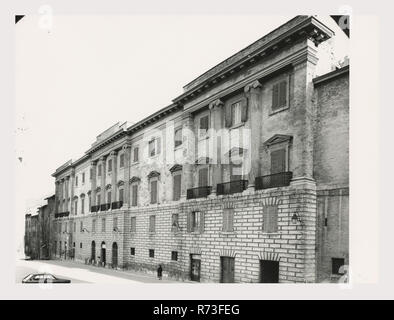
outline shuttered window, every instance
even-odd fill
[[[96,219],[93,219],[92,222],[92,231],[93,233],[96,232]]]
[[[85,212],[85,199],[83,196],[81,199],[81,213],[84,214]]]
[[[198,178],[199,178],[198,182],[198,186],[201,187],[208,186],[208,168],[200,168],[198,172]]]
[[[124,154],[121,154],[120,157],[120,161],[119,159],[120,163],[120,168],[123,168],[124,166]]]
[[[107,203],[111,203],[111,191],[108,191],[107,196]]]
[[[111,172],[112,170],[112,160],[111,158],[108,162],[108,172]]]
[[[157,181],[155,180],[150,182],[151,190],[150,189],[151,193],[151,204],[153,204],[157,203]]]
[[[237,103],[232,104],[231,108],[232,114],[232,125],[236,125],[241,123],[241,102],[237,102]]]
[[[172,214],[171,231],[173,232],[177,232],[179,229],[179,224],[178,219],[179,221],[179,215],[177,214]]]
[[[171,254],[171,260],[173,261],[177,261],[178,259],[178,252],[176,251],[172,251]]]
[[[151,157],[155,155],[156,153],[155,144],[155,140],[151,140],[149,143],[149,156]]]
[[[132,232],[136,232],[136,217],[131,217],[131,224],[130,231]]]
[[[106,220],[104,217],[102,220],[102,232],[105,232],[106,228]]]
[[[199,120],[199,137],[202,137],[206,135],[209,128],[209,116],[207,115],[202,117]]]
[[[287,104],[287,82],[288,81],[284,80],[280,82],[273,85],[272,94],[272,111],[285,107]]]
[[[138,185],[134,184],[133,186],[132,184],[132,206],[137,206],[138,202]]]
[[[225,232],[231,232],[233,231],[233,227],[234,213],[233,209],[224,209],[223,214],[223,223],[222,230]]]
[[[134,162],[138,162],[139,160],[139,149],[137,146],[135,149],[134,147],[133,156],[133,160]]]
[[[189,233],[192,232],[198,232],[202,233],[204,230],[204,213],[200,211],[193,211],[189,213],[187,219],[187,229]]]
[[[182,128],[179,128],[175,130],[174,137],[174,142],[175,148],[181,145],[182,145]]]
[[[152,214],[149,218],[149,232],[153,232],[151,233],[155,232],[155,227],[156,217],[153,215]]]
[[[99,194],[98,193],[96,199],[97,197],[97,201],[96,205],[98,205],[98,207],[101,203],[101,195]]]
[[[119,201],[122,201],[123,203],[124,197],[124,189],[119,189]]]
[[[116,229],[118,228],[118,218],[114,217],[116,218],[113,218],[113,228]]]
[[[100,177],[102,173],[101,170],[102,172],[102,166],[100,165],[98,165],[97,170],[97,175]]]
[[[263,211],[263,232],[270,233],[279,231],[278,230],[278,224],[277,226],[278,218],[278,207],[276,206],[264,206]]]
[[[281,173],[286,171],[286,150],[284,149],[280,149],[278,150],[272,151],[270,152],[271,158],[271,174]]]
[[[85,173],[82,173],[82,183],[85,183]]]
[[[177,174],[173,176],[173,200],[177,201],[178,200],[180,199],[181,195],[181,179],[182,175],[181,174]]]

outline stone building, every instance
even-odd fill
[[[312,16],[297,16],[203,74],[185,86],[182,94],[174,99],[171,104],[135,124],[117,123],[99,135],[82,157],[75,161],[69,160],[55,171],[55,217],[51,225],[53,255],[58,258],[71,259],[106,267],[153,271],[161,264],[165,274],[175,278],[207,282],[321,282],[340,274],[342,265],[348,264],[348,180],[349,66],[336,68],[332,58],[334,31]]]

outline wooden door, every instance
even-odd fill
[[[193,257],[193,255],[191,255],[191,266],[190,277],[192,281],[200,281],[201,262],[201,259],[199,258]]]
[[[235,259],[232,257],[221,257],[221,282],[224,283],[234,283],[234,273]]]

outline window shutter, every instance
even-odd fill
[[[281,81],[279,85],[279,106],[277,107],[282,107],[286,106],[287,94],[287,81]]]
[[[271,152],[271,174],[273,174],[285,172],[286,168],[286,150],[284,149],[279,149],[281,150],[276,150]]]
[[[193,213],[189,212],[187,214],[187,232],[190,233],[191,231],[191,222],[192,214]]]
[[[241,120],[242,122],[246,122],[248,117],[248,99],[246,98],[241,101]]]
[[[225,127],[231,127],[232,123],[232,112],[231,112],[232,110],[231,105],[226,105],[225,110]]]
[[[137,185],[133,185],[132,188],[132,206],[137,206],[138,192],[138,187]]]
[[[201,168],[199,171],[199,187],[209,186],[208,185],[208,168]]]
[[[179,174],[175,175],[174,174],[173,181],[174,181],[173,192],[174,196],[173,197],[174,200],[179,200],[181,195],[181,175]]]
[[[233,231],[233,223],[234,213],[233,209],[229,209],[228,212],[228,220],[227,224],[228,228],[227,231]]]
[[[124,189],[120,189],[119,192],[119,201],[123,201],[124,197]]]
[[[279,98],[278,100],[279,92],[279,84],[275,84],[273,85],[272,94],[272,110],[274,110],[278,108],[279,106]]]
[[[202,211],[198,212],[198,213],[200,216],[200,233],[203,233],[204,232],[205,216],[204,212],[200,212]]]
[[[151,203],[153,204],[157,202],[157,181],[152,181],[151,184]]]
[[[158,137],[157,140],[157,154],[160,154],[161,152],[161,137]]]
[[[269,207],[268,213],[269,211],[269,232],[276,232],[277,230],[277,219],[278,219],[277,215],[278,211],[278,207],[276,206],[269,206],[268,209]]]

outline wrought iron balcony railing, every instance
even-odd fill
[[[123,201],[119,201],[115,202],[112,202],[111,207],[113,209],[118,209],[122,207],[123,205]]]
[[[210,186],[203,186],[205,187],[192,188],[187,190],[187,199],[193,199],[206,197],[209,195],[210,195],[212,187]]]
[[[292,178],[292,172],[281,172],[283,173],[279,173],[263,176],[257,177],[255,180],[255,189],[258,190],[271,188],[278,187],[289,186]]]
[[[93,205],[95,206],[91,206],[91,212],[98,212],[100,208],[100,205]]]
[[[55,218],[65,217],[69,216],[69,211],[65,211],[67,212],[55,213]]]
[[[217,195],[221,195],[232,194],[242,192],[246,189],[248,184],[248,180],[235,180],[237,181],[232,181],[224,183],[217,184]]]
[[[100,211],[108,211],[111,207],[111,203],[104,203],[106,204],[101,204],[100,207]]]

